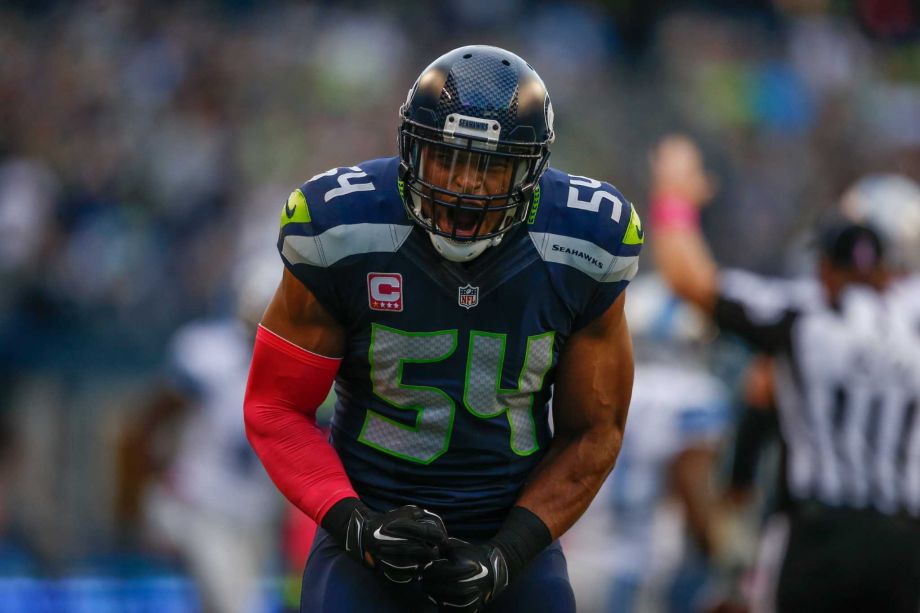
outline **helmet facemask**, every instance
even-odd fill
[[[488,246],[497,245],[504,234],[526,217],[534,187],[545,168],[549,154],[547,145],[540,143],[501,142],[498,138],[498,122],[450,114],[442,131],[404,119],[399,136],[402,165],[403,196],[409,215],[431,235],[434,246],[445,257],[454,261],[469,261],[481,254]]]

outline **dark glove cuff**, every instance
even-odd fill
[[[326,513],[321,521],[321,527],[332,536],[335,541],[341,546],[345,545],[347,528],[349,519],[355,509],[364,504],[357,498],[344,498],[333,505]]]
[[[528,563],[548,546],[552,541],[551,533],[545,523],[534,513],[523,507],[515,506],[510,511],[499,531],[489,542],[498,547],[504,555],[508,568],[509,580],[516,578]]]

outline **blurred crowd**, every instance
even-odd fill
[[[907,0],[839,2],[829,0],[552,2],[532,0],[447,0],[443,2],[164,2],[155,0],[59,2],[46,0],[0,4],[0,520],[0,573],[38,577],[107,568],[114,555],[121,570],[144,551],[136,511],[119,505],[117,449],[126,426],[139,416],[163,373],[169,339],[180,326],[197,319],[235,316],[252,271],[281,265],[274,252],[277,217],[291,189],[328,168],[395,154],[397,108],[425,62],[462,43],[496,43],[528,59],[544,79],[555,104],[557,138],[551,163],[559,168],[613,182],[645,211],[648,148],[666,131],[681,129],[697,137],[723,183],[703,225],[721,262],[770,273],[793,274],[806,267],[807,228],[857,176],[873,171],[894,171],[920,178],[920,16]]]

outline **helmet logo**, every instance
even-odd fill
[[[469,284],[458,288],[458,305],[468,310],[478,305],[479,291],[479,287],[474,287]]]

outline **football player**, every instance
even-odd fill
[[[629,433],[618,463],[609,480],[611,512],[614,521],[606,557],[614,566],[607,610],[625,613],[649,607],[655,610],[681,611],[698,610],[709,570],[702,560],[716,551],[716,522],[719,515],[717,492],[713,481],[720,445],[726,436],[730,418],[727,389],[716,377],[705,370],[705,337],[710,333],[697,310],[671,296],[657,276],[645,276],[630,293],[629,315],[638,352]],[[667,525],[685,526],[693,544],[689,546],[661,546],[669,535]]]
[[[526,61],[504,49],[470,45],[442,55],[421,73],[400,110],[399,155],[323,172],[292,193],[282,212],[278,246],[286,271],[258,332],[245,405],[245,417],[250,441],[281,491],[321,525],[304,573],[302,611],[575,611],[574,598],[558,539],[581,515],[613,466],[622,438],[633,378],[632,350],[624,314],[624,289],[636,272],[643,233],[633,205],[610,184],[547,167],[553,137],[553,109],[543,81]],[[328,442],[315,426],[313,414],[334,380],[338,399]],[[552,431],[548,405],[554,388]]]
[[[203,612],[240,613],[250,611],[261,602],[260,583],[277,540],[280,500],[249,445],[239,415],[239,404],[243,401],[256,326],[277,282],[277,269],[265,270],[263,260],[244,262],[234,286],[237,305],[236,317],[214,316],[185,324],[176,331],[169,342],[163,385],[152,394],[138,419],[132,420],[121,441],[120,499],[123,510],[139,516],[142,503],[146,537],[155,545],[176,552],[196,582]]]

